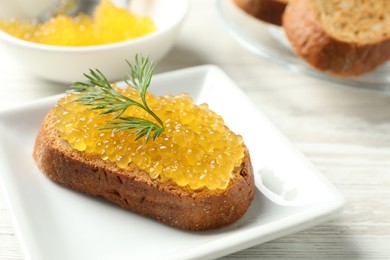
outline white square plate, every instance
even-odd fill
[[[237,133],[242,135],[250,150],[256,177],[256,191],[253,203],[244,217],[236,223],[226,228],[204,232],[190,232],[175,229],[138,215],[97,198],[90,197],[56,185],[39,172],[32,158],[33,145],[37,132],[46,113],[58,100],[59,96],[43,99],[0,112],[0,180],[13,221],[26,259],[52,260],[87,259],[185,259],[214,258],[229,254],[327,221],[335,217],[342,209],[344,200],[326,179],[304,158],[299,154],[279,132],[256,108],[239,88],[216,66],[201,66],[155,75],[150,91],[159,95],[168,93],[175,94],[186,92],[192,96],[196,103],[207,102],[212,109],[223,116],[228,126]]]

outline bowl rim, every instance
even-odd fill
[[[189,11],[189,0],[176,0],[182,4],[181,12],[179,12],[176,19],[170,24],[166,27],[159,29],[154,32],[132,39],[127,40],[123,41],[104,44],[84,46],[69,46],[51,45],[38,43],[25,40],[19,38],[7,33],[0,29],[0,38],[13,44],[21,46],[26,48],[30,48],[40,50],[56,52],[77,52],[90,52],[106,50],[128,46],[133,44],[137,44],[148,41],[150,38],[154,38],[159,36],[179,25],[183,22]]]

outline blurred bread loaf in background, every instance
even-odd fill
[[[282,15],[286,7],[288,0],[234,0],[235,4],[244,11],[250,15],[256,18],[265,22],[280,26],[282,23]]]
[[[315,69],[335,76],[344,78],[358,76],[373,70],[390,59],[390,0],[232,0],[239,9],[263,22],[281,26],[294,52],[308,64]]]
[[[357,76],[370,71],[390,59],[390,0],[290,0],[283,16],[283,26],[285,33],[297,55],[298,55],[316,69],[343,77]]]

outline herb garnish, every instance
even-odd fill
[[[87,106],[91,106],[90,110],[103,110],[100,114],[118,113],[114,116],[112,121],[106,122],[109,126],[98,129],[101,130],[113,129],[117,131],[130,130],[136,135],[136,140],[145,137],[146,144],[151,136],[153,141],[161,135],[165,128],[162,121],[148,106],[146,99],[146,93],[150,84],[155,65],[150,62],[148,58],[140,57],[136,54],[135,61],[135,66],[126,61],[130,69],[129,80],[125,80],[126,85],[136,88],[140,93],[142,103],[136,101],[117,92],[111,85],[103,73],[96,69],[94,70],[90,69],[90,74],[83,74],[89,82],[77,82],[72,86],[69,92],[78,94],[81,96],[73,101],[75,101]],[[121,117],[129,106],[138,106],[150,114],[157,122],[157,123],[145,119],[129,116]]]

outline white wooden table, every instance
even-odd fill
[[[341,216],[331,222],[224,257],[229,259],[390,259],[390,95],[376,91],[362,90],[328,83],[289,71],[250,53],[239,45],[227,35],[216,13],[214,0],[192,0],[190,13],[175,47],[158,65],[158,72],[205,64],[215,64],[224,70],[248,95],[253,101],[292,142],[341,192],[346,200],[346,207]],[[64,92],[67,86],[41,80],[25,72],[0,46],[0,109],[34,99]],[[18,243],[3,196],[0,194],[0,259],[22,259]]]

